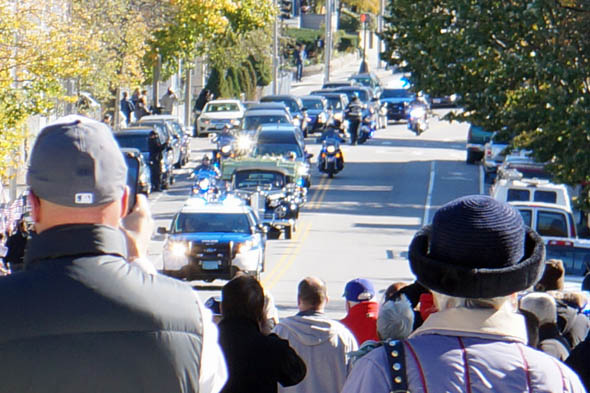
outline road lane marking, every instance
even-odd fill
[[[477,168],[479,168],[478,175],[479,173],[479,194],[484,194],[484,181],[485,177],[484,174],[483,165],[481,165]]]
[[[301,238],[303,232],[301,228],[305,223],[300,221],[299,226],[300,228],[295,232],[295,236],[290,240],[288,240],[288,244],[283,251],[283,253],[278,263],[267,273],[265,273],[262,283],[268,282],[275,275],[279,269],[285,262],[285,261],[292,253],[295,248],[296,248],[300,238]]]
[[[311,227],[311,223],[307,223],[305,227],[302,231],[302,235],[298,243],[293,251],[289,254],[285,255],[287,257],[284,262],[276,266],[280,266],[276,273],[270,279],[264,278],[263,283],[263,288],[270,290],[274,287],[287,271],[293,264],[295,260],[299,253],[299,251],[305,241],[309,235]]]
[[[435,174],[435,161],[431,162],[430,174],[429,185],[427,193],[427,196],[425,204],[423,222],[422,220],[422,225],[428,225],[430,217],[429,218],[432,198],[432,194],[433,190]]]

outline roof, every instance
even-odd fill
[[[260,100],[260,102],[266,102],[262,100],[271,99],[297,99],[297,97],[293,95],[269,95],[262,97]]]
[[[278,123],[264,123],[259,126],[260,128],[260,132],[275,131],[282,131],[280,132],[289,131],[296,131],[297,127],[292,124]]]
[[[538,202],[528,201],[510,201],[509,204],[518,207],[528,208],[526,207],[534,208],[540,208],[568,213],[572,211],[565,206],[558,204]]]
[[[267,129],[262,129],[258,134],[257,139],[257,143],[289,143],[298,144],[295,132],[285,132],[285,130]]]

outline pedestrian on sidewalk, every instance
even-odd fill
[[[176,94],[171,87],[169,87],[166,93],[161,97],[160,102],[162,114],[172,114],[174,108],[178,101],[178,98]]]
[[[305,46],[304,44],[298,44],[295,49],[294,55],[296,67],[296,80],[297,82],[301,82],[302,78],[303,68],[304,61],[306,57]]]
[[[133,102],[129,99],[128,92],[127,93],[126,91],[122,93],[122,97],[120,103],[120,109],[124,116],[126,121],[126,125],[129,125],[131,122],[131,115],[134,111],[135,110],[135,106]]]
[[[110,129],[102,123],[72,114],[60,119],[40,131],[32,150],[26,180],[30,188],[28,197],[37,234],[28,242],[24,271],[0,279],[0,315],[4,316],[0,328],[0,392],[75,393],[90,391],[100,392],[159,393],[219,392],[226,380],[227,374],[224,358],[217,341],[217,329],[211,320],[211,315],[189,285],[159,274],[151,274],[132,263],[145,258],[153,230],[153,222],[146,197],[139,194],[132,212],[127,215],[129,194],[125,161]]]

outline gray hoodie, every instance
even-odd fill
[[[357,349],[356,340],[350,331],[339,322],[328,319],[319,314],[309,316],[292,316],[281,320],[279,324],[274,328],[274,332],[282,338],[287,339],[290,345],[306,363],[307,369],[307,374],[304,380],[295,386],[284,388],[279,385],[279,392],[307,392],[340,393],[350,369],[350,362],[347,353]]]

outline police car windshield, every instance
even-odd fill
[[[307,109],[312,110],[323,110],[324,108],[323,102],[321,100],[311,99],[302,99],[303,104]]]
[[[290,124],[286,116],[280,116],[266,115],[264,116],[249,116],[244,118],[243,129],[251,130],[255,129],[262,124]]]
[[[251,234],[250,224],[246,214],[242,213],[219,213],[221,212],[209,213],[200,212],[198,213],[180,213],[174,221],[172,227],[172,233],[210,233],[214,232],[221,233],[242,233]]]

